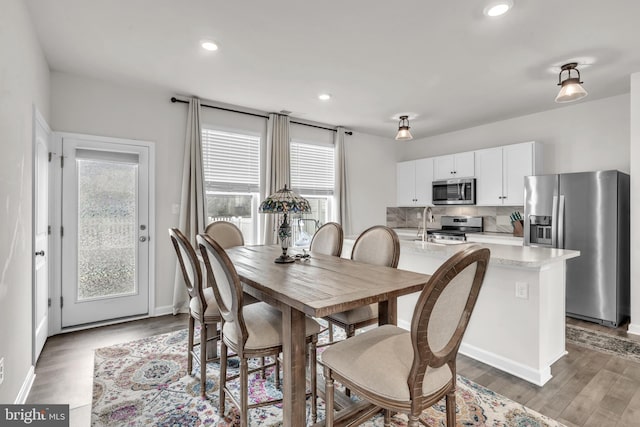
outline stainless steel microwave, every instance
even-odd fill
[[[476,201],[476,196],[475,192],[476,182],[476,178],[462,178],[460,179],[450,179],[437,181],[433,181],[432,186],[432,200],[434,205],[475,205]]]

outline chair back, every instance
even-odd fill
[[[354,244],[351,256],[352,260],[380,266],[387,266],[397,268],[400,252],[400,243],[397,234],[389,227],[378,225],[370,228],[361,233]]]
[[[343,230],[340,224],[334,222],[330,222],[325,224],[316,231],[311,241],[310,248],[311,253],[321,254],[339,257],[341,255],[343,243]]]
[[[186,236],[177,228],[170,228],[169,234],[174,247],[183,276],[184,281],[190,298],[197,298],[201,307],[200,314],[202,318],[207,307],[207,304],[202,292],[202,271],[194,249]],[[198,319],[201,321],[204,319]]]
[[[490,255],[489,249],[478,246],[472,246],[455,254],[438,268],[422,291],[415,308],[411,326],[411,334],[414,351],[414,358],[409,381],[411,397],[422,395],[422,382],[427,368],[439,368],[447,362],[455,380],[455,361],[460,344],[477,299],[485,274]]]
[[[204,233],[212,238],[225,249],[237,246],[244,246],[244,240],[242,232],[237,226],[230,222],[226,221],[216,221],[207,225]]]
[[[243,303],[243,292],[241,282],[234,265],[222,246],[215,240],[205,234],[199,234],[196,238],[197,242],[207,273],[208,282],[213,289],[216,301],[221,315],[224,321],[228,323],[234,323],[241,336],[241,345],[242,349],[248,338],[248,332],[244,320],[242,311]]]

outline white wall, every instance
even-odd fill
[[[632,219],[640,219],[640,72],[631,75],[630,108],[630,115],[631,119],[630,126],[630,190],[631,196],[630,203],[631,217],[630,242],[631,240],[630,261],[631,268],[630,272],[631,294],[631,324],[628,331],[635,334],[640,334],[640,248],[633,243],[640,241],[640,229],[638,222]]]
[[[52,91],[52,130],[152,141],[156,147],[156,189],[156,306],[166,310],[172,303],[175,258],[166,230],[178,224],[178,216],[171,213],[172,204],[180,203],[182,163],[187,108],[185,104],[171,104],[170,97],[176,95],[163,89],[153,88],[126,87],[96,79],[53,71],[51,79]],[[386,207],[395,201],[395,141],[363,134],[346,135],[345,149],[347,158],[348,180],[352,211],[352,228],[356,233],[372,225],[386,223]],[[212,109],[203,108],[201,117],[202,123],[230,130],[247,130],[260,134],[266,142],[266,119]],[[303,140],[319,140],[331,142],[334,136],[331,132],[300,126],[292,125],[291,136]]]
[[[347,174],[350,212],[351,234],[357,234],[374,225],[386,225],[386,207],[396,205],[396,169],[397,141],[391,139],[354,132],[353,136],[345,136],[345,153],[347,160]]]
[[[399,160],[408,160],[439,155],[528,141],[537,141],[543,143],[544,160],[543,158],[544,173],[558,173],[594,170],[616,169],[629,173],[629,126],[630,122],[629,95],[626,94],[593,101],[585,101],[542,112],[488,124],[445,134],[406,142],[400,147]]]
[[[0,159],[0,193],[2,206],[0,217],[0,357],[5,359],[5,379],[0,388],[0,403],[14,403],[29,374],[32,364],[32,183],[32,144],[33,104],[37,107],[45,119],[49,119],[49,70],[37,39],[25,5],[22,0],[2,0],[0,18],[0,137],[2,152]]]

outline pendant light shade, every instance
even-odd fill
[[[413,139],[413,138],[409,130],[410,128],[409,123],[408,116],[404,115],[405,116],[400,116],[399,126],[398,127],[398,131],[395,138],[397,140],[409,140]]]
[[[559,75],[558,85],[562,87],[561,88],[555,100],[556,103],[562,103],[571,102],[586,97],[588,94],[586,90],[582,87],[582,81],[580,81],[580,73],[577,68],[578,63],[569,63],[562,66]],[[567,78],[562,81],[562,74],[567,71]],[[574,70],[578,77],[572,77],[570,73]]]

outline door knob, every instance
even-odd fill
[[[147,239],[147,237],[145,236],[141,236],[140,238],[139,236],[139,241],[141,242],[145,242]]]
[[[35,255],[38,256],[43,256],[45,255],[45,251],[43,250],[42,250],[35,252]]]

